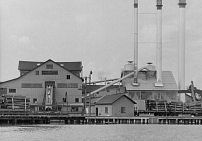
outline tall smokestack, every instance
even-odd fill
[[[162,80],[162,9],[163,5],[162,4],[162,0],[157,0],[157,6],[156,4],[157,8],[157,41],[156,56],[157,72],[157,83],[156,81],[155,86],[160,87],[164,86],[163,85]]]
[[[179,57],[178,60],[178,86],[179,90],[184,90],[185,88],[185,14],[186,0],[179,0],[179,3],[178,3],[180,11],[179,24],[179,40],[178,57]],[[185,95],[182,95],[181,98],[182,101],[185,102]]]
[[[133,85],[138,85],[138,0],[134,0],[134,81]]]

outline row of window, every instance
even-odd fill
[[[46,71],[44,70],[40,72],[42,73],[40,74],[44,75],[58,75],[58,71],[56,70],[47,71],[46,69]],[[70,75],[66,75],[66,79],[71,79],[71,76]],[[40,75],[39,71],[35,71],[35,75],[39,75],[39,73]]]
[[[22,83],[21,86],[21,88],[43,88],[42,83]],[[78,88],[78,83],[57,83],[57,88]]]
[[[57,87],[60,88],[78,88],[78,83],[57,83]]]
[[[121,107],[121,113],[126,113],[126,107]],[[109,112],[108,107],[105,107],[105,114],[108,114]]]

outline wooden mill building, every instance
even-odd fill
[[[50,59],[44,62],[19,61],[18,68],[20,72],[20,77],[0,83],[1,94],[6,95],[21,96],[25,96],[30,99],[30,106],[32,110],[37,111],[50,111],[54,110],[67,112],[76,113],[82,112],[83,108],[82,97],[82,80],[81,76],[82,68],[82,62],[56,62]]]

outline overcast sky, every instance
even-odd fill
[[[0,81],[3,81],[15,78],[19,76],[18,65],[19,60],[36,61],[45,61],[49,59],[56,61],[82,61],[84,68],[84,75],[88,75],[91,69],[93,72],[93,80],[98,80],[102,77],[112,78],[116,78],[120,77],[121,69],[128,60],[133,60],[133,35],[134,15],[133,0],[0,0],[0,66],[1,76]],[[186,17],[186,86],[192,79],[199,88],[202,88],[202,66],[200,61],[202,54],[202,0],[187,0]],[[172,70],[177,82],[177,58],[178,36],[178,23],[179,15],[178,0],[163,0],[163,70]],[[142,67],[148,62],[153,62],[155,65],[156,19],[155,15],[156,9],[155,4],[156,0],[139,0],[139,66]]]

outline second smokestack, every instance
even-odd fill
[[[156,81],[155,86],[160,87],[164,86],[163,85],[162,80],[162,9],[163,5],[162,4],[162,0],[157,0],[157,6],[156,4],[157,8],[157,41],[156,54],[156,58],[157,74],[157,83]]]
[[[134,0],[134,80],[133,85],[138,85],[138,0]]]

